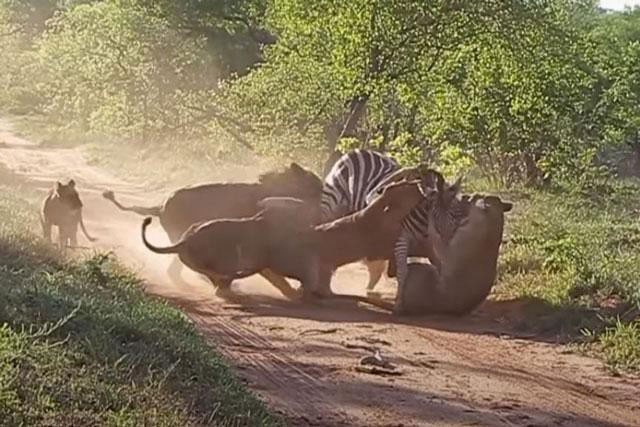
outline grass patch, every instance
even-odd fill
[[[600,334],[597,340],[609,366],[615,371],[639,370],[640,364],[640,321],[634,321],[627,323],[617,320],[614,326],[606,328],[604,332]]]
[[[640,359],[631,352],[619,349],[638,347],[636,322],[629,318],[611,327],[609,319],[640,305],[640,222],[637,215],[640,204],[640,185],[634,181],[618,181],[609,185],[607,191],[588,194],[575,192],[549,193],[531,191],[520,193],[516,200],[516,211],[507,219],[508,239],[500,258],[498,287],[495,292],[496,298],[534,298],[544,301],[549,309],[539,316],[549,322],[541,322],[538,326],[551,330],[562,331],[577,338],[584,329],[592,331],[593,342],[601,342],[605,358],[610,364],[629,369],[640,369]],[[529,319],[534,325],[538,319]]]
[[[264,405],[242,386],[218,354],[208,347],[181,313],[165,303],[153,300],[143,294],[136,278],[122,268],[108,255],[98,254],[81,261],[61,259],[32,232],[37,224],[36,208],[28,202],[13,196],[9,188],[0,187],[0,283],[0,405],[0,425],[112,425],[125,426],[148,425],[168,426],[203,425],[239,426],[251,425],[260,426],[281,425],[281,421],[269,414]]]
[[[621,183],[611,187],[610,195],[604,200],[594,200],[573,194],[531,193],[529,199],[518,201],[518,209],[509,221],[509,241],[501,258],[501,272],[502,292],[540,297],[559,305],[574,303],[596,306],[609,297],[618,296],[624,303],[640,304],[640,225],[637,210],[640,206],[640,186],[635,183]]]

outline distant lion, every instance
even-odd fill
[[[86,238],[91,242],[97,240],[90,236],[87,231],[83,222],[82,211],[83,205],[75,186],[75,181],[72,179],[65,185],[58,181],[53,188],[49,192],[42,205],[41,212],[41,223],[45,240],[51,243],[51,231],[53,226],[58,226],[59,244],[60,249],[64,249],[68,246],[77,246],[77,230],[79,225]]]
[[[268,197],[291,197],[319,204],[322,188],[322,181],[312,172],[305,169],[293,161],[284,171],[273,171],[260,175],[257,183],[215,183],[181,188],[172,193],[162,205],[151,207],[125,206],[119,203],[111,191],[105,191],[102,196],[111,201],[121,210],[134,212],[140,215],[158,217],[161,225],[167,234],[172,244],[177,243],[181,237],[192,225],[216,219],[251,217],[258,212],[257,202]],[[260,273],[285,295],[292,296],[294,291],[283,278],[266,271]],[[169,277],[178,284],[181,280],[180,275],[182,266],[177,258],[174,258],[168,270]],[[216,287],[226,288],[230,281],[221,277],[216,280]]]

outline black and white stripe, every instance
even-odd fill
[[[336,162],[324,181],[321,203],[321,221],[325,222],[355,212],[364,208],[385,178],[400,169],[400,165],[392,158],[378,152],[367,150],[354,150],[344,155]],[[404,221],[403,229],[408,235],[418,239],[424,238],[428,235],[429,211],[426,199],[413,209]]]
[[[357,211],[363,209],[367,203],[366,197],[373,192],[384,178],[399,169],[399,164],[393,159],[378,152],[367,150],[354,150],[340,157],[325,177],[321,201],[321,218],[323,222],[329,221]]]
[[[367,150],[354,150],[340,157],[325,178],[321,203],[321,218],[323,223],[357,211],[364,208],[372,198],[378,188],[385,178],[400,169],[400,165],[392,158],[378,152]],[[457,207],[460,203],[453,199],[447,203],[431,205],[425,200],[413,209],[405,219],[400,236],[394,248],[394,254],[396,262],[396,275],[400,289],[397,295],[402,295],[407,273],[407,260],[410,243],[427,239],[429,232],[429,224],[431,220],[438,239],[448,241],[460,219],[464,214],[463,209]],[[370,279],[368,289],[372,290],[380,277]],[[396,304],[401,308],[402,302],[398,297]],[[439,197],[447,197],[447,194],[440,194]]]

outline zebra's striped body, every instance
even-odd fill
[[[366,206],[386,178],[400,169],[399,164],[392,158],[376,152],[367,150],[355,150],[344,155],[336,162],[324,181],[321,203],[321,220],[325,222],[358,211]],[[427,238],[429,231],[429,217],[434,213],[425,199],[409,213],[404,221],[399,239],[394,247],[394,254],[396,261],[396,275],[400,291],[404,286],[407,273],[407,259],[410,244]],[[372,290],[380,278],[385,265],[384,261],[372,262],[368,261],[370,278],[368,290]],[[396,306],[402,306],[401,301],[396,300]],[[404,294],[399,291],[398,295]]]
[[[321,218],[323,222],[332,220],[337,218],[363,209],[367,204],[367,198],[379,185],[384,178],[399,169],[399,164],[393,159],[380,153],[368,150],[354,150],[340,157],[330,170],[324,181],[321,202]]]

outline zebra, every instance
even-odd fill
[[[324,181],[321,199],[321,222],[329,221],[362,209],[372,201],[380,188],[404,171],[396,160],[391,157],[375,151],[357,149],[342,155],[331,168]],[[425,200],[415,207],[404,220],[401,233],[394,249],[396,264],[396,275],[399,289],[396,307],[402,307],[401,296],[407,274],[407,259],[410,244],[425,240],[427,236],[431,238],[435,253],[430,257],[435,265],[445,243],[449,240],[466,211],[463,203],[456,203],[460,185],[460,180],[448,187],[441,174],[431,169],[419,168],[413,171],[418,172],[423,180],[424,185],[437,189],[437,201]],[[377,261],[363,260],[369,270],[369,282],[366,288],[370,293],[380,279],[385,268],[385,260]]]

